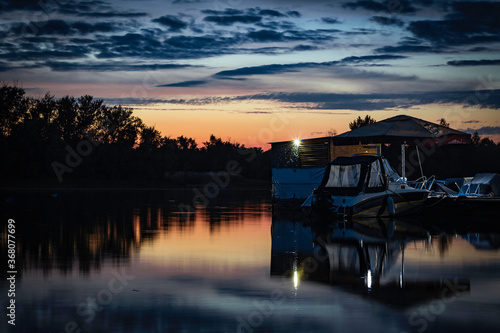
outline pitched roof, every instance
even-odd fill
[[[335,136],[333,140],[335,145],[350,144],[358,144],[360,141],[362,144],[375,143],[403,143],[423,145],[436,144],[440,145],[447,144],[463,144],[470,143],[470,134],[456,130],[450,128],[417,118],[405,115],[399,115]]]

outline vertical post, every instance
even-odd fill
[[[400,280],[400,288],[403,288],[404,284],[404,249],[405,247],[404,240],[401,244],[401,248],[402,254],[401,263]]]
[[[401,172],[402,178],[404,183],[406,183],[405,176],[405,143],[407,142],[404,142],[401,146],[401,150],[402,164],[402,168]]]

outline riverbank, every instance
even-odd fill
[[[0,190],[41,190],[48,189],[52,190],[57,189],[89,189],[93,190],[106,189],[157,189],[159,190],[164,189],[184,188],[203,187],[209,182],[195,183],[183,183],[160,180],[79,180],[69,179],[59,183],[56,179],[10,179],[0,181]],[[271,189],[271,180],[233,179],[225,187],[229,188],[244,189]]]

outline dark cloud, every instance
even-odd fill
[[[158,23],[169,28],[169,31],[176,32],[180,31],[185,28],[189,25],[187,23],[171,15],[166,15],[152,20],[152,22]]]
[[[346,31],[342,34],[347,35],[363,35],[374,34],[378,32],[378,31],[374,29],[370,29],[358,28],[353,30],[356,30],[354,31]]]
[[[308,67],[310,63],[300,63],[296,64],[292,64],[286,65],[278,64],[266,65],[250,67],[246,67],[230,70],[221,71],[215,74],[215,76],[227,77],[228,76],[243,76],[262,75],[279,74],[287,72],[297,72],[300,68],[304,68]]]
[[[396,46],[386,46],[379,48],[375,49],[375,52],[380,53],[439,53],[444,51],[440,48],[426,45],[419,45],[409,44],[403,42]]]
[[[206,16],[203,21],[214,23],[218,25],[227,26],[232,25],[236,23],[243,23],[248,24],[260,22],[262,20],[262,16],[252,15],[215,15],[211,16]]]
[[[284,40],[284,37],[282,33],[274,31],[275,30],[260,30],[256,31],[248,32],[247,37],[255,41],[260,42],[271,42],[280,41]]]
[[[0,2],[0,10],[2,11],[23,10],[31,11],[35,10],[37,11],[42,10],[41,6],[40,5],[41,2],[38,0],[3,0],[1,1]]]
[[[322,17],[324,18],[321,18],[322,22],[329,24],[337,24],[342,23],[336,18],[326,17]]]
[[[477,132],[480,135],[495,135],[500,134],[500,127],[498,126],[487,126],[476,129],[468,128],[465,130],[464,131],[472,134],[473,133]]]
[[[86,62],[75,62],[53,61],[48,61],[42,64],[48,67],[55,71],[125,71],[149,71],[169,69],[175,69],[193,67],[189,65],[171,64],[153,64],[155,65],[147,64],[133,64],[121,62],[115,62],[97,63],[93,64]]]
[[[292,29],[283,31],[278,31],[271,29],[263,29],[261,30],[251,31],[247,33],[246,37],[251,40],[257,42],[268,42],[291,41],[323,41],[334,40],[336,37],[333,35],[341,32],[341,30],[333,29],[300,30],[296,29]]]
[[[318,46],[312,45],[298,44],[300,45],[296,45],[293,49],[295,51],[307,51],[318,50],[319,48]]]
[[[129,33],[122,36],[111,36],[109,39],[113,41],[114,46],[130,46],[134,45],[140,47],[158,47],[162,44],[156,39],[139,34],[135,33]]]
[[[189,99],[160,99],[156,100],[146,99],[142,101],[144,104],[151,103],[161,103],[196,105],[205,105],[217,103],[225,103],[235,101],[262,100],[282,102],[291,104],[292,108],[295,104],[300,104],[300,109],[310,110],[312,112],[331,110],[374,111],[379,110],[392,110],[395,108],[407,108],[415,106],[437,103],[464,105],[462,106],[478,105],[472,102],[471,96],[475,96],[476,91],[435,91],[429,92],[398,94],[394,93],[360,94],[317,93],[301,92],[284,92],[262,93],[251,95],[245,95],[229,97],[221,97],[217,96]],[[500,109],[500,90],[491,90],[490,98],[479,101],[479,107],[486,108]],[[499,127],[482,127],[486,134],[493,134]],[[125,100],[115,100],[113,104],[131,104]],[[132,103],[141,103],[141,100],[134,99]],[[306,102],[310,106],[303,106]],[[470,129],[472,132],[476,129]]]
[[[162,85],[155,86],[158,87],[190,87],[203,85],[209,82],[208,80],[192,80],[190,81],[185,81],[174,83]]]
[[[470,52],[480,52],[489,51],[490,49],[486,47],[474,47],[467,50]]]
[[[415,0],[413,1],[421,5],[426,6],[430,6],[434,4],[434,0]]]
[[[176,4],[189,4],[200,3],[205,1],[207,0],[176,0],[171,3]]]
[[[354,10],[363,9],[368,11],[379,12],[385,11],[391,13],[413,13],[417,11],[410,1],[406,0],[397,0],[399,1],[390,0],[381,2],[369,0],[359,0],[354,2],[348,2],[343,4],[342,7]]]
[[[467,20],[445,20],[437,21],[425,20],[411,22],[408,27],[408,30],[413,33],[415,37],[428,41],[435,45],[443,47],[476,44],[498,42],[500,41],[499,28],[497,32],[491,33],[493,29],[482,24],[474,24]]]
[[[201,12],[209,15],[204,18],[204,21],[214,23],[218,25],[228,26],[237,23],[242,23],[246,24],[259,23],[265,18],[274,20],[288,16],[293,17],[300,17],[300,13],[296,11],[290,11],[285,14],[277,10],[271,9],[262,9],[258,7],[253,8],[248,8],[244,10],[229,8],[224,9],[226,10],[202,10]],[[271,22],[266,22],[266,24],[278,23],[280,21],[269,21]]]
[[[368,0],[358,0],[360,1],[350,2],[345,3],[341,6],[344,8],[355,10],[360,8],[368,10],[377,12],[382,11],[386,11],[387,7],[380,3],[376,1]]]
[[[355,56],[347,57],[339,61],[323,62],[308,62],[288,64],[275,64],[240,68],[231,70],[220,71],[214,75],[215,77],[240,76],[265,75],[281,74],[291,72],[297,72],[304,69],[315,68],[341,66],[351,63],[370,62],[382,60],[389,60],[407,58],[403,56],[391,55],[374,55],[370,56],[363,56],[357,57]],[[373,78],[384,77],[389,80],[396,80],[413,79],[416,77],[411,77],[378,73],[359,71],[353,71],[350,73],[345,72],[341,73],[344,77],[349,75],[352,79],[356,79],[360,77]]]
[[[84,38],[73,38],[69,39],[70,44],[71,43],[78,44],[90,44],[95,43],[95,41],[94,39]]]
[[[18,61],[41,60],[52,59],[56,58],[61,59],[75,59],[80,58],[86,54],[90,50],[86,48],[75,48],[71,50],[42,50],[28,51],[24,50],[13,52],[1,53],[0,56],[1,59],[5,59],[11,61]]]
[[[198,50],[208,50],[225,49],[230,46],[234,45],[240,42],[240,39],[236,37],[228,38],[218,36],[214,35],[208,35],[204,36],[195,37],[185,36],[176,36],[169,38],[164,41],[164,44],[177,48],[185,49]]]
[[[148,14],[143,12],[138,12],[132,13],[134,12],[115,12],[107,11],[109,12],[79,13],[78,16],[94,17],[105,18],[136,18],[148,16]]]
[[[18,35],[26,35],[30,34],[35,35],[69,35],[73,33],[71,27],[66,21],[62,20],[49,20],[47,21],[43,21],[33,22],[33,21],[28,24],[22,23],[16,23],[12,24],[10,31],[11,32]]]
[[[110,23],[100,23],[92,24],[84,22],[76,22],[71,25],[72,28],[76,30],[81,34],[88,34],[96,32],[111,32],[115,30],[115,28],[114,24]]]
[[[402,27],[404,24],[404,22],[403,21],[399,19],[394,17],[376,16],[372,16],[371,21],[384,25],[390,26],[390,25]]]
[[[352,63],[369,62],[381,60],[392,60],[408,58],[406,56],[383,54],[384,55],[380,55],[358,56],[352,56],[344,58],[340,61],[343,63]]]
[[[463,123],[480,123],[480,121],[476,120],[471,120],[467,121],[463,121]]]
[[[449,61],[448,60],[447,65],[454,66],[481,66],[496,65],[500,65],[500,59],[488,60],[482,59],[484,60],[461,60]]]
[[[235,100],[271,100],[295,104],[310,103],[313,105],[308,108],[323,110],[329,109],[334,110],[354,110],[361,111],[380,110],[396,108],[406,108],[413,106],[435,103],[452,103],[461,105],[470,106],[471,102],[470,96],[474,96],[475,91],[441,91],[437,92],[429,92],[402,94],[381,93],[377,94],[346,94],[324,93],[308,93],[302,92],[289,93],[281,92],[239,96],[232,98]],[[489,99],[478,101],[480,107],[500,109],[500,90],[493,90]],[[493,134],[494,128],[485,127],[489,132],[484,134]]]
[[[222,11],[218,10],[202,10],[201,12],[205,14],[214,15],[229,15],[227,16],[234,15],[241,15],[245,13],[245,11],[231,8],[226,8],[226,9]]]
[[[45,1],[41,0],[4,0],[0,2],[0,11],[10,11],[14,10],[35,11],[49,15],[56,13],[92,17],[110,18],[117,17],[134,18],[147,16],[147,14],[143,12],[125,12],[114,9],[109,3],[102,1],[95,0],[87,1],[59,0],[49,0]]]
[[[258,26],[265,29],[272,30],[290,30],[297,29],[296,25],[292,22],[288,21],[268,21],[266,22],[260,22],[256,24]]]
[[[280,17],[285,17],[286,15],[278,11],[274,10],[267,9],[263,9],[259,11],[258,14],[262,16]]]
[[[198,37],[180,35],[171,37],[163,40],[163,36],[158,36],[154,34],[145,34],[129,33],[122,36],[117,35],[113,36],[102,37],[99,41],[89,46],[98,51],[96,57],[109,59],[114,58],[159,59],[167,59],[171,60],[180,59],[195,59],[227,54],[247,53],[252,51],[238,48],[236,45],[242,42],[241,38],[236,34],[232,37],[223,37],[218,34],[214,35],[196,36]]]
[[[0,62],[0,72],[7,71],[12,69],[11,65],[4,62]]]
[[[23,36],[32,35],[40,36],[41,35],[58,35],[63,36],[79,34],[88,34],[98,32],[111,32],[117,30],[116,24],[109,22],[89,23],[81,21],[71,22],[67,22],[63,20],[55,19],[46,21],[32,22],[28,24],[20,23],[15,23],[10,27],[10,32],[14,34]]]
[[[453,46],[468,45],[486,43],[500,42],[500,20],[498,20],[498,14],[500,11],[500,3],[483,1],[474,2],[470,1],[460,1],[452,3],[452,10],[443,20],[424,20],[414,21],[410,23],[407,29],[417,38],[431,43],[442,48]]]

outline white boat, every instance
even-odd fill
[[[310,207],[315,211],[332,213],[339,217],[347,218],[354,217],[375,217],[401,215],[413,212],[419,209],[429,194],[428,189],[418,189],[408,185],[405,178],[400,177],[384,157],[377,155],[356,155],[349,157],[338,157],[327,165],[321,184],[314,190],[312,195],[304,202],[303,207]]]
[[[474,215],[481,216],[500,216],[500,174],[496,173],[479,173],[472,177],[463,178],[464,182],[458,193],[454,191],[441,182],[437,183],[434,189],[430,194],[423,208],[423,213],[435,215],[464,216]]]

